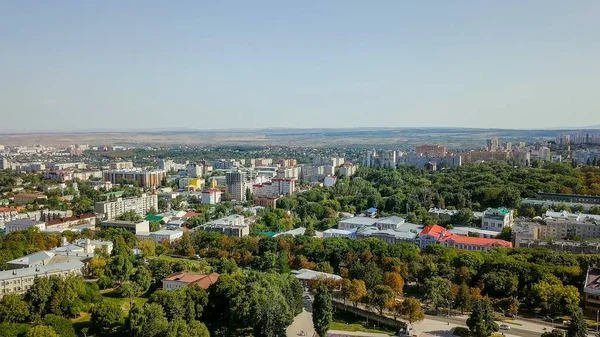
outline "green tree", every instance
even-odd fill
[[[477,300],[473,305],[472,312],[466,323],[469,329],[474,337],[486,337],[490,336],[499,329],[498,325],[495,323],[494,312],[489,300]]]
[[[26,322],[29,315],[29,308],[27,303],[23,299],[21,295],[9,294],[3,296],[0,300],[0,323],[17,323]]]
[[[456,307],[460,309],[462,314],[465,310],[469,310],[471,307],[471,293],[470,288],[465,284],[467,283],[462,283],[459,287],[459,289],[455,299],[455,303]]]
[[[499,239],[507,241],[512,242],[513,237],[512,235],[512,231],[511,227],[504,227],[501,232],[501,233],[496,236],[497,239]]]
[[[566,337],[586,337],[588,328],[584,318],[582,310],[578,308],[572,312],[570,323],[567,328]]]
[[[313,325],[316,332],[318,336],[323,337],[327,336],[327,332],[329,329],[332,319],[332,302],[331,295],[328,290],[326,286],[322,285],[317,289],[315,296],[313,304],[313,310],[312,315]]]
[[[124,316],[119,304],[117,303],[105,301],[101,301],[101,302],[94,305],[91,310],[91,319],[90,321],[93,327],[99,331],[105,333],[109,333],[114,331],[122,325],[124,321]]]
[[[377,285],[369,294],[369,303],[374,306],[378,309],[380,315],[382,315],[385,308],[391,304],[394,299],[395,295],[393,289],[386,285]]]
[[[177,243],[177,253],[180,255],[191,257],[195,256],[195,251],[192,244],[191,238],[189,232],[185,231],[187,232],[184,232],[182,237]]]
[[[148,303],[143,306],[135,305],[130,310],[128,318],[127,327],[130,333],[134,337],[158,337],[163,335],[166,331],[168,327],[168,322],[164,314],[163,309],[159,304],[153,303]]]
[[[565,335],[564,331],[559,329],[554,329],[551,331],[547,331],[542,333],[541,337],[564,337]]]
[[[71,320],[67,318],[58,316],[57,315],[49,314],[44,317],[44,324],[52,328],[56,332],[58,336],[63,337],[77,337]]]
[[[125,256],[126,255],[120,254],[122,255],[113,256],[110,260],[108,264],[106,265],[105,272],[110,279],[119,284],[121,284],[129,279],[133,271],[133,264],[130,259]]]
[[[306,228],[304,236],[305,235],[310,237],[314,237],[316,234],[314,227],[314,226],[311,222]]]
[[[33,327],[27,332],[26,337],[57,337],[56,333],[51,327],[43,325],[38,325]]]
[[[150,232],[155,232],[161,229],[161,225],[159,221],[150,221],[149,224],[149,228]]]
[[[135,289],[137,294],[141,294],[147,291],[151,284],[152,279],[150,271],[148,268],[141,266],[136,269],[136,270],[132,277],[131,276],[131,280],[135,285]]]
[[[451,282],[448,280],[438,276],[435,276],[425,281],[425,293],[424,300],[435,307],[437,311],[439,307],[447,304],[449,296]]]
[[[418,299],[412,298],[405,298],[401,305],[401,313],[405,319],[409,321],[412,325],[413,322],[420,321],[424,319],[424,314],[421,308],[421,304]]]

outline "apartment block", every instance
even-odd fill
[[[103,221],[100,225],[101,230],[107,230],[113,228],[117,229],[119,228],[124,229],[136,235],[142,233],[146,233],[150,232],[149,225],[149,221],[145,220],[135,221],[130,221],[113,220],[109,221]]]
[[[226,217],[214,220],[196,227],[192,229],[193,231],[200,230],[211,232],[217,232],[228,236],[235,237],[241,237],[249,235],[250,228],[248,224],[246,224],[244,216],[238,215],[232,215]]]
[[[162,179],[166,177],[166,171],[162,170],[154,170],[130,169],[126,169],[122,170],[111,170],[103,171],[103,176],[105,181],[109,181],[113,184],[119,184],[122,179],[126,179],[136,181],[140,187],[148,188],[152,188],[160,186]]]
[[[246,172],[242,171],[233,171],[226,173],[226,184],[227,192],[231,194],[232,198],[237,201],[246,201]]]
[[[158,197],[154,194],[144,194],[139,197],[123,198],[118,198],[112,201],[95,202],[94,209],[95,213],[101,213],[104,219],[108,220],[113,219],[129,211],[133,211],[141,216],[145,216],[146,214],[151,208],[158,209]]]

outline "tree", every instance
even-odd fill
[[[4,295],[0,301],[0,323],[18,323],[25,322],[29,315],[29,310],[28,305],[22,298],[22,296],[13,294]]]
[[[304,235],[311,237],[314,237],[316,234],[314,227],[314,226],[311,222],[306,228]]]
[[[380,315],[384,314],[383,313],[383,309],[387,307],[391,304],[394,299],[394,292],[389,286],[385,285],[378,285],[370,292],[369,297],[369,303],[375,306],[378,310]]]
[[[125,256],[123,254],[112,257],[110,261],[106,266],[106,273],[112,280],[120,285],[123,282],[128,280],[133,271],[133,265],[130,259]]]
[[[161,229],[161,223],[158,221],[153,220],[155,221],[149,221],[149,228],[150,232],[155,232]]]
[[[119,304],[112,302],[102,301],[94,305],[91,310],[91,325],[100,331],[105,333],[109,333],[113,331],[117,328],[123,323],[124,319],[122,311]]]
[[[467,320],[466,323],[473,336],[478,337],[486,337],[491,336],[493,332],[498,331],[499,328],[495,321],[493,308],[488,300],[479,300],[474,303],[471,315]]]
[[[51,327],[43,325],[38,325],[33,327],[27,332],[26,337],[57,337],[56,333]]]
[[[66,318],[51,314],[44,316],[44,324],[52,328],[56,332],[58,336],[63,337],[77,337],[71,320]]]
[[[164,314],[163,309],[159,304],[153,303],[147,303],[142,307],[138,305],[134,305],[129,312],[127,328],[133,337],[155,337],[162,336],[168,328],[168,322]]]
[[[401,313],[405,319],[409,321],[412,325],[413,322],[420,321],[424,319],[424,314],[421,308],[421,304],[418,299],[412,298],[407,298],[402,302],[401,309]]]
[[[501,232],[501,233],[496,236],[497,239],[499,239],[511,242],[513,238],[512,234],[512,230],[511,227],[504,227]]]
[[[393,290],[396,295],[397,296],[398,296],[402,295],[403,291],[404,284],[404,280],[400,274],[395,272],[388,272],[384,274],[384,285],[388,286]]]
[[[565,337],[563,330],[558,329],[554,329],[551,331],[547,331],[542,333],[541,337]]]
[[[366,286],[363,280],[355,279],[353,280],[352,280],[348,290],[348,300],[354,303],[355,308],[359,302],[368,295],[367,294]]]
[[[154,240],[140,240],[139,244],[138,242],[138,247],[141,251],[141,256],[147,258],[156,256],[156,246]]]
[[[190,235],[188,231],[184,231],[182,238],[177,242],[178,250],[177,248],[177,253],[180,255],[191,257],[195,256],[195,251],[193,247]]]
[[[465,310],[469,310],[471,306],[471,292],[469,288],[466,284],[467,283],[462,283],[459,287],[458,293],[457,294],[455,298],[455,303],[456,307],[460,309],[462,314]]]
[[[313,325],[316,332],[320,337],[326,337],[332,320],[332,302],[331,295],[329,291],[325,285],[321,285],[317,290],[315,296],[313,304],[313,310],[312,315]]]
[[[447,304],[451,281],[438,276],[435,276],[425,281],[425,295],[424,300],[434,306],[436,310],[443,305]]]
[[[573,311],[570,322],[567,329],[566,337],[587,337],[587,325],[584,317],[581,308],[577,308],[577,309]]]
[[[135,283],[135,290],[137,294],[141,294],[147,291],[151,284],[152,277],[149,269],[140,265],[130,280]]]

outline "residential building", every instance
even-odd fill
[[[129,211],[133,211],[141,216],[145,216],[148,211],[153,208],[156,210],[158,209],[158,196],[155,194],[144,194],[139,197],[123,198],[115,198],[117,200],[97,202],[94,205],[94,212],[102,214],[103,218],[107,220],[113,219]]]
[[[232,198],[237,201],[246,201],[246,172],[242,171],[233,171],[226,173],[226,184],[227,192],[231,194]]]
[[[201,178],[193,178],[189,177],[191,178],[180,178],[178,183],[179,187],[179,188],[189,190],[199,190],[203,188],[205,184],[205,180]]]
[[[153,232],[138,232],[136,235],[137,239],[144,240],[150,239],[158,243],[166,241],[171,243],[176,241],[180,239],[183,235],[183,231],[178,229],[172,230],[167,229],[165,230],[160,230]]]
[[[34,253],[6,262],[6,269],[8,270],[25,268],[29,268],[41,266],[49,264],[55,254],[49,251],[40,251],[35,253]]]
[[[76,225],[87,224],[91,224],[95,225],[99,223],[99,220],[94,213],[87,213],[87,214],[83,214],[69,217],[61,218],[47,221],[46,226],[48,228],[68,228]]]
[[[503,161],[509,159],[510,153],[506,151],[471,151],[462,154],[462,163],[472,163],[490,161]]]
[[[482,238],[457,235],[438,225],[430,225],[425,227],[417,237],[415,242],[420,248],[424,248],[432,244],[439,244],[446,247],[469,250],[487,250],[499,247],[512,248],[512,243],[507,241],[496,239]]]
[[[129,161],[116,161],[118,162],[114,162],[110,163],[110,168],[116,170],[129,170],[134,168],[133,162]]]
[[[199,178],[203,176],[205,174],[204,169],[204,165],[201,164],[191,163],[187,165],[186,170],[189,178]]]
[[[438,218],[442,221],[450,221],[453,215],[459,212],[456,210],[441,209],[435,208],[430,208],[428,212],[430,215]]]
[[[42,194],[36,193],[31,193],[27,194],[19,194],[14,196],[14,203],[17,205],[23,205],[35,203],[43,203],[47,201],[47,196]]]
[[[47,223],[28,219],[18,219],[5,223],[5,230],[7,234],[13,232],[17,231],[26,230],[33,227],[37,228],[41,231],[46,230],[46,224]]]
[[[339,174],[340,176],[351,177],[356,173],[357,167],[357,166],[349,162],[347,162],[340,166],[339,170]]]
[[[585,280],[583,288],[584,298],[584,309],[588,315],[598,315],[598,311],[600,311],[600,268],[593,267],[589,267],[587,271]]]
[[[420,145],[415,147],[415,153],[422,156],[431,157],[445,157],[447,152],[447,147],[445,146],[437,145],[423,144],[425,145]]]
[[[498,150],[498,138],[490,138],[492,139],[487,139],[487,150],[491,152],[494,152]]]
[[[163,178],[166,178],[167,174],[165,170],[154,170],[132,169],[118,169],[116,170],[111,170],[103,171],[103,177],[105,181],[109,181],[113,184],[119,184],[122,179],[132,180],[136,182],[140,187],[149,188],[154,188],[160,186]]]
[[[221,198],[222,192],[218,189],[213,188],[202,191],[201,199],[201,203],[204,204],[212,204],[210,205],[216,204],[221,202]]]
[[[298,179],[300,178],[301,168],[296,166],[292,167],[281,167],[277,169],[277,173],[276,177],[278,178],[287,179]]]
[[[329,175],[324,178],[324,186],[327,187],[331,187],[335,185],[338,177]]]
[[[202,288],[206,290],[213,284],[217,281],[220,275],[218,273],[204,274],[200,274],[184,272],[180,272],[167,276],[163,281],[163,290],[170,291],[179,289],[183,287],[197,285]]]
[[[146,220],[132,221],[110,220],[112,221],[103,221],[100,225],[101,230],[107,230],[111,228],[121,228],[126,230],[136,235],[142,232],[150,232],[149,225],[149,221]]]
[[[290,195],[294,193],[296,180],[289,178],[273,178],[270,182],[266,182],[261,184],[254,184],[252,187],[252,192],[254,196],[261,197],[269,196]]]
[[[29,290],[33,284],[36,277],[45,277],[56,276],[64,278],[70,276],[75,276],[82,275],[82,272],[84,265],[81,261],[74,259],[65,262],[26,268],[2,271],[0,271],[0,297],[9,294],[22,294]]]
[[[495,209],[489,208],[484,212],[481,224],[481,228],[485,230],[490,230],[500,232],[506,227],[512,227],[513,221],[513,211],[502,207]]]
[[[600,254],[600,243],[596,242],[583,242],[564,240],[541,240],[521,239],[515,242],[515,248],[545,248],[553,251],[566,252],[574,254]]]
[[[197,226],[191,230],[200,230],[212,232],[217,232],[228,236],[235,237],[241,237],[249,235],[250,230],[249,225],[245,223],[245,219],[244,216],[238,215],[231,215],[226,217],[214,220],[204,224]]]
[[[389,216],[391,217],[387,217],[375,219],[376,220],[375,225],[376,226],[378,230],[396,230],[398,229],[405,223],[405,219],[402,218],[397,216]]]
[[[258,206],[276,208],[277,201],[281,198],[277,196],[254,196],[253,200],[255,205]]]
[[[538,151],[538,159],[548,161],[552,160],[551,159],[551,152],[549,148],[545,146],[542,146]]]

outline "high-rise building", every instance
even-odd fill
[[[487,139],[487,150],[493,152],[497,151],[498,149],[498,138],[490,138],[492,139]]]
[[[94,212],[103,214],[104,219],[110,220],[118,217],[128,211],[132,211],[144,217],[151,208],[158,209],[158,198],[156,194],[143,194],[139,197],[125,198],[117,198],[116,200],[110,201],[96,202],[94,205]]]
[[[246,201],[246,172],[242,171],[233,171],[226,173],[226,180],[227,192],[230,193],[233,199],[239,201]]]
[[[113,184],[119,184],[122,179],[128,179],[137,182],[140,187],[151,188],[160,186],[163,178],[166,177],[166,171],[162,170],[156,170],[150,171],[139,169],[133,169],[129,170],[111,170],[103,171],[104,181],[109,181]]]
[[[193,178],[197,178],[202,177],[203,173],[204,175],[203,169],[203,165],[194,163],[189,163],[191,164],[188,164],[186,169],[188,174],[188,177]]]
[[[416,154],[429,157],[445,157],[447,152],[447,146],[423,144],[425,145],[420,145],[416,147],[415,146],[415,150]]]
[[[505,150],[510,152],[512,149],[512,144],[511,142],[508,142],[504,143],[504,148]]]

